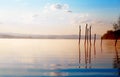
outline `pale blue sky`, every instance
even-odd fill
[[[3,33],[13,33],[32,34],[77,34],[78,30],[78,25],[82,25],[82,29],[84,29],[85,24],[87,23],[93,26],[93,33],[102,34],[108,29],[112,29],[112,23],[114,23],[120,15],[120,0],[0,0],[0,27],[1,25],[0,32]]]

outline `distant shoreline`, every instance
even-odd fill
[[[12,33],[13,34],[9,33],[0,33],[0,39],[79,39],[79,35],[34,35],[30,34],[32,35],[28,34],[30,35],[26,34],[22,34]],[[84,39],[86,37],[83,35],[81,35],[81,39]],[[101,36],[99,35],[97,35],[97,39],[100,39]],[[92,35],[91,37],[93,40],[94,36],[94,35]]]
[[[78,39],[80,38],[0,38],[1,39]],[[80,39],[82,40],[85,38]],[[96,38],[99,39],[101,38]],[[93,41],[93,38],[92,39]]]

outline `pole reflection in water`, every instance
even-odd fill
[[[94,58],[96,58],[96,46],[94,44]]]
[[[96,57],[96,34],[94,34],[94,57]]]
[[[86,43],[84,47],[85,51],[84,54],[85,52],[85,68],[87,68],[87,52]]]
[[[81,55],[80,48],[80,44],[78,44],[79,52],[79,65],[81,62]],[[80,66],[79,67],[80,69]]]
[[[102,45],[103,39],[101,37],[101,54],[103,52]]]
[[[92,74],[90,73],[93,72],[92,69],[93,71],[94,69],[94,74],[98,76],[103,75],[107,75],[103,77],[120,77],[120,57],[119,48],[117,49],[118,48],[113,49],[114,47],[110,45],[112,44],[111,41],[105,41],[109,44],[108,45],[104,45],[106,43],[103,43],[103,50],[104,48],[105,50],[109,49],[109,51],[101,53],[102,46],[101,44],[100,46],[101,40],[96,40],[96,44],[94,41],[94,38],[93,40],[93,44],[90,44],[89,40],[90,41],[89,39],[88,44],[87,43],[87,39],[85,44],[84,41],[84,40],[80,43],[82,44],[78,44],[78,60],[80,60],[76,62],[78,63],[79,61],[79,66],[76,67],[81,69],[79,69],[80,73],[82,71],[81,67],[82,68],[86,71],[90,71],[88,73]],[[113,60],[113,56],[114,58],[114,63]],[[112,65],[110,64],[111,62],[112,64]],[[96,73],[97,71],[97,75]],[[98,47],[99,46],[99,49]],[[101,46],[101,49],[100,47]],[[81,66],[82,65],[84,66]]]
[[[91,68],[91,56],[92,58],[91,53],[91,46],[92,48],[91,44],[89,45],[90,44],[85,44],[84,47],[85,51],[84,49],[85,59],[84,57],[85,61],[84,59],[85,63],[85,68],[88,68],[88,64],[89,64],[89,68]]]
[[[89,47],[89,64],[91,64],[91,44]]]

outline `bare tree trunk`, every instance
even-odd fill
[[[117,42],[120,36],[119,32],[120,34],[120,31],[116,31],[114,32],[115,40],[115,47],[117,44]]]

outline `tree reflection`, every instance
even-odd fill
[[[118,74],[120,77],[120,70],[119,72],[120,68],[120,58],[119,53],[117,49],[117,47],[115,47],[115,56],[114,60],[113,67],[118,69]]]

